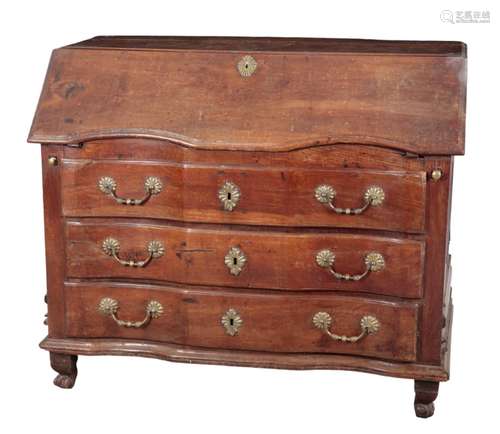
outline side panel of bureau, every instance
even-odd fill
[[[399,303],[374,299],[326,295],[313,295],[283,294],[268,292],[239,292],[210,289],[189,289],[123,284],[70,284],[65,287],[66,310],[66,331],[68,337],[95,338],[121,338],[160,341],[200,347],[278,352],[355,354],[395,360],[412,361],[416,359],[417,313],[418,303],[411,302]],[[355,336],[360,334],[360,319],[366,315],[376,316],[380,323],[380,328],[376,333],[366,336],[355,343],[335,341],[313,325],[313,315],[322,311],[329,313],[333,318],[332,328],[336,333]],[[140,320],[144,317],[146,304],[153,299],[163,305],[163,314],[143,328],[135,329],[120,327],[113,319],[98,312],[99,302],[105,297],[111,297],[118,302],[117,318],[127,320]],[[236,335],[230,336],[221,322],[223,315],[230,309],[234,309],[242,320]]]
[[[46,299],[48,307],[47,321],[49,337],[60,338],[64,336],[64,320],[65,316],[64,307],[64,299],[65,257],[64,222],[61,203],[61,172],[58,165],[49,164],[50,157],[60,161],[65,151],[61,146],[53,145],[41,145],[44,203],[44,218],[46,261],[47,287]]]
[[[446,302],[445,295],[448,266],[448,253],[450,233],[450,224],[452,189],[453,171],[453,157],[427,157],[426,162],[426,167],[428,174],[437,169],[441,170],[443,175],[438,182],[427,182],[426,243],[426,255],[424,285],[424,302],[422,307],[419,358],[423,363],[442,364],[444,359],[450,357],[444,352],[450,350],[443,336],[444,327],[446,322],[443,313],[443,307]]]

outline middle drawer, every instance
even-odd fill
[[[421,240],[341,233],[235,230],[196,228],[162,224],[147,224],[130,221],[114,223],[105,220],[79,221],[71,220],[66,223],[66,247],[67,276],[71,278],[134,278],[146,280],[157,280],[188,284],[290,290],[332,290],[362,292],[410,298],[420,298],[422,294],[423,266],[425,251],[425,242]]]

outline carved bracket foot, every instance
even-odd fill
[[[438,397],[439,382],[423,381],[419,381],[415,380],[415,396],[414,407],[416,416],[422,418],[426,418],[431,417],[434,413],[435,406],[434,405],[434,400]]]
[[[69,355],[50,352],[50,360],[51,366],[55,371],[59,373],[54,380],[54,384],[60,388],[69,389],[73,387],[75,383],[77,375],[77,355]]]

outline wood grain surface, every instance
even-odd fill
[[[141,356],[161,359],[173,362],[196,363],[267,368],[300,370],[313,369],[348,370],[383,375],[399,378],[419,379],[426,381],[447,381],[449,377],[449,365],[437,365],[407,362],[400,362],[371,358],[338,354],[320,353],[313,354],[305,353],[283,353],[261,352],[242,350],[228,350],[201,348],[149,341],[113,339],[107,338],[69,338],[57,339],[47,337],[40,343],[40,347],[48,351],[58,351],[68,354],[75,354],[91,356],[102,355]]]
[[[125,221],[115,222],[108,220],[71,220],[66,227],[66,273],[69,278],[127,278],[147,280],[159,280],[200,285],[218,285],[243,288],[260,288],[300,290],[317,289],[335,291],[363,292],[413,298],[420,298],[422,292],[425,245],[423,241],[400,238],[334,233],[317,233],[238,230],[217,228],[180,227],[158,223]],[[329,248],[336,256],[334,267],[340,273],[361,274],[367,269],[363,259],[369,252],[377,252],[383,255],[386,267],[380,271],[370,273],[360,281],[337,280],[327,269],[318,266],[315,259],[317,252]],[[147,245],[149,241],[161,241],[166,251],[162,257],[153,260],[144,268],[125,267],[103,252],[102,243],[108,236],[118,240],[120,244],[119,257],[126,260],[143,260],[148,256]],[[240,248],[246,257],[246,262],[239,275],[232,275],[223,260],[232,247]]]
[[[460,56],[424,55],[390,55],[386,53],[300,53],[289,51],[282,53],[257,52],[136,50],[85,48],[65,48],[54,50],[28,141],[40,143],[76,143],[98,138],[135,136],[168,139],[184,145],[205,149],[282,151],[329,143],[353,143],[376,144],[421,154],[464,154],[466,58]],[[251,77],[242,77],[236,68],[242,56],[252,54],[259,65]]]
[[[93,38],[70,45],[71,48],[84,48],[138,50],[188,50],[241,51],[304,52],[357,53],[373,54],[378,53],[404,55],[433,55],[466,57],[466,46],[463,42],[445,41],[413,41],[350,39],[310,38],[262,37],[220,37],[216,36],[206,37],[178,36],[98,36]]]
[[[330,295],[299,295],[270,293],[218,291],[208,289],[188,290],[180,288],[102,284],[89,285],[81,284],[71,284],[65,286],[66,314],[66,333],[68,337],[95,338],[120,338],[167,342],[207,348],[232,349],[279,352],[355,354],[395,360],[413,361],[416,357],[417,320],[417,304],[413,302],[397,302]],[[333,330],[340,334],[356,336],[360,333],[360,320],[365,315],[375,315],[381,324],[378,332],[367,336],[356,343],[336,342],[313,325],[312,316],[319,311],[329,312],[334,318]],[[159,301],[164,306],[164,312],[160,318],[152,320],[146,327],[135,329],[120,327],[108,316],[101,315],[97,308],[102,297],[112,297],[119,302],[118,318],[135,321],[144,319],[146,303],[151,300]],[[221,323],[222,317],[229,308],[235,309],[244,321],[236,337],[228,335]]]
[[[62,162],[63,196],[63,213],[67,216],[90,216],[145,217],[193,222],[285,226],[310,226],[367,228],[411,232],[424,232],[426,176],[424,172],[413,172],[349,169],[311,170],[285,167],[210,165],[169,162],[145,162],[125,160],[74,160],[66,159]],[[355,208],[363,206],[365,202],[364,196],[367,189],[374,185],[384,189],[385,199],[381,205],[369,207],[364,213],[357,215],[339,215],[315,199],[315,189],[321,184],[329,184],[336,192],[335,205],[344,208]],[[116,195],[128,198],[141,198],[145,195],[144,186],[145,180],[151,176],[157,177],[163,185],[163,190],[141,206],[129,206],[118,203],[99,189],[99,179],[110,176],[117,182]],[[234,209],[230,212],[225,210],[217,192],[228,181],[238,186],[241,196]]]
[[[464,153],[466,50],[464,43],[273,38],[99,37],[54,50],[28,141],[42,143],[47,270],[48,338],[40,345],[51,352],[51,364],[59,374],[54,383],[68,389],[76,382],[76,354],[132,354],[178,361],[302,369],[348,369],[416,379],[415,411],[420,418],[432,415],[439,382],[448,380],[452,314],[449,244],[453,156]],[[316,200],[314,190],[323,183],[336,189],[335,206],[343,208],[361,208],[367,187],[380,186],[386,194],[383,203],[358,215],[338,215]],[[340,281],[315,263],[315,255],[324,248],[334,252],[336,272],[360,275],[365,269],[364,256],[373,251],[383,254],[386,267],[357,281]],[[350,337],[360,333],[360,320],[365,314],[378,317],[381,330],[354,343],[336,342],[312,324],[312,316],[320,310],[333,315],[332,332]],[[119,301],[118,319],[141,321],[148,300],[158,300],[165,312],[140,329],[124,328],[96,308],[104,296]],[[163,183],[162,191],[136,207],[120,204],[99,189],[99,180],[107,175],[117,182],[116,196],[138,199],[145,195],[144,179],[155,176]],[[142,268],[125,267],[102,250],[102,243],[108,236],[120,241],[119,257],[129,261],[146,259],[148,241],[161,241],[166,252]],[[226,181],[238,185],[241,195],[233,211],[224,210],[218,192]],[[232,307],[244,319],[237,336],[229,336],[220,322],[223,314]],[[247,260],[238,276],[231,274],[224,260],[231,247],[240,248]],[[236,64],[248,54],[258,63],[254,75],[241,76]]]

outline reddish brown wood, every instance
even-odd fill
[[[48,314],[47,318],[49,334],[50,337],[63,337],[64,329],[63,283],[65,274],[65,245],[62,212],[61,207],[61,173],[59,164],[62,160],[63,150],[59,145],[42,146],[42,160],[44,203],[45,238],[46,256],[47,289],[46,298],[48,306]],[[56,158],[57,164],[52,166],[48,161],[52,157]]]
[[[355,354],[393,360],[416,361],[417,304],[413,302],[397,302],[374,299],[327,295],[303,294],[288,295],[278,293],[216,290],[212,288],[186,291],[182,288],[135,285],[95,284],[66,284],[66,333],[67,337],[96,338],[102,337],[159,341],[198,347],[298,353],[336,353]],[[381,325],[377,333],[367,336],[356,343],[346,343],[335,341],[313,326],[312,319],[317,311],[329,312],[334,318],[333,330],[339,334],[357,336],[360,332],[360,319],[367,314],[378,318]],[[163,305],[164,314],[141,329],[134,329],[117,326],[111,317],[100,315],[97,308],[102,297],[111,297],[119,302],[118,318],[136,321],[144,319],[147,302],[155,299]],[[229,308],[235,309],[244,321],[237,336],[229,336],[220,322],[222,317]]]
[[[448,380],[452,314],[448,245],[453,157],[464,152],[466,53],[462,43],[264,38],[200,38],[102,37],[54,51],[29,139],[42,144],[49,323],[49,336],[41,345],[51,352],[51,364],[60,374],[54,383],[70,388],[76,379],[76,354],[134,354],[180,361],[303,369],[348,369],[416,379],[415,411],[420,418],[432,415],[439,382]],[[313,191],[318,184],[331,184],[337,191],[337,207],[360,207],[365,188],[379,184],[387,194],[383,205],[356,216],[336,215],[315,200]],[[369,251],[380,251],[386,259],[386,268],[358,282],[340,282],[314,263],[316,251],[329,247],[336,255],[335,270],[355,275],[363,271],[363,256]],[[154,298],[164,304],[165,314],[140,329],[123,328],[98,313],[97,304],[105,295],[119,300],[118,318],[142,320],[147,300]],[[333,314],[333,332],[352,336],[360,332],[360,317],[374,314],[381,322],[381,330],[354,343],[336,342],[312,325],[312,316],[319,310]],[[120,206],[97,188],[101,176],[112,176],[118,183],[117,195],[143,197],[145,176],[159,176],[165,189],[142,206]],[[125,268],[101,251],[102,240],[110,235],[121,242],[120,258],[144,260],[146,243],[154,238],[165,243],[165,255],[141,269]],[[216,193],[224,181],[237,183],[243,195],[233,212],[223,211]],[[223,257],[233,245],[242,249],[249,260],[238,277],[230,274]],[[238,336],[228,336],[219,321],[228,308],[237,309],[244,321]],[[249,53],[259,62],[255,74],[245,79],[237,72],[236,62]],[[441,169],[443,176],[432,180],[432,170]]]
[[[426,170],[423,159],[416,155],[382,147],[358,144],[321,145],[288,152],[271,152],[261,151],[231,152],[216,150],[207,151],[181,146],[171,142],[163,140],[136,138],[123,138],[119,139],[105,139],[86,142],[80,147],[64,146],[64,158],[73,160],[78,159],[103,160],[119,160],[173,162],[196,165],[245,166],[253,166],[257,168],[270,169],[277,167],[293,169],[317,169],[321,170],[336,169],[361,169],[403,172],[422,172]]]
[[[235,46],[235,52],[206,50],[118,50],[70,47],[54,50],[29,139],[34,143],[76,143],[98,138],[135,136],[168,139],[187,146],[206,149],[283,151],[329,143],[353,143],[376,144],[421,154],[462,154],[464,150],[465,89],[466,59],[461,55],[408,54],[395,56],[383,52],[375,53],[277,52],[259,51],[251,52],[258,62],[258,68],[252,77],[241,77],[236,66],[241,57],[250,53]]]
[[[109,220],[94,220],[86,219],[69,221],[66,228],[67,249],[67,276],[75,278],[125,278],[167,281],[181,283],[270,289],[299,290],[313,289],[364,292],[402,297],[419,298],[422,294],[423,270],[425,245],[423,241],[367,235],[359,235],[336,233],[318,233],[242,230],[213,228],[181,227],[159,223],[153,224],[140,221],[109,222]],[[316,254],[322,249],[330,249],[336,256],[334,267],[340,273],[359,274],[365,271],[364,256],[373,251],[383,254],[386,266],[383,270],[371,273],[359,281],[345,281],[336,279],[327,269],[319,267],[315,260]],[[153,240],[159,241],[165,246],[165,253],[161,258],[154,259],[144,268],[125,267],[103,252],[102,243],[108,236],[120,241],[119,257],[128,260],[143,260],[148,256],[147,243]],[[248,259],[239,276],[232,275],[224,262],[225,255],[234,246],[240,248]]]
[[[300,170],[284,167],[239,166],[235,167],[215,165],[192,165],[188,162],[174,163],[169,162],[147,163],[119,160],[94,161],[86,160],[64,160],[62,167],[63,191],[63,213],[68,216],[106,216],[162,218],[195,222],[206,222],[295,226],[319,226],[371,228],[413,232],[423,232],[425,209],[425,173],[350,169],[328,170]],[[337,207],[354,208],[363,206],[365,191],[372,186],[379,186],[385,191],[385,200],[380,206],[368,208],[362,215],[338,215],[315,199],[315,188],[323,184],[331,185],[337,193],[335,201]],[[100,178],[111,176],[118,184],[117,195],[128,198],[140,198],[144,196],[144,182],[150,175],[159,178],[164,186],[163,191],[141,206],[130,206],[119,204],[110,196],[102,193],[98,185]],[[217,192],[228,181],[236,184],[241,192],[241,197],[233,212],[225,211]]]
[[[65,389],[69,389],[73,387],[75,383],[77,375],[77,356],[73,355],[63,354],[54,352],[50,352],[50,360],[51,366],[58,374],[54,380],[54,384],[59,387]]]
[[[439,382],[427,381],[421,381],[415,380],[415,396],[414,407],[416,416],[422,418],[426,418],[431,417],[434,413],[434,401],[438,395],[439,386]]]
[[[445,302],[446,274],[447,269],[451,204],[451,194],[453,171],[453,159],[444,158],[426,158],[426,164],[429,174],[434,169],[438,168],[442,170],[444,176],[437,182],[428,181],[427,186],[427,199],[428,203],[426,221],[427,238],[426,245],[426,257],[424,282],[424,303],[421,314],[420,360],[429,363],[440,364],[442,359],[442,340],[443,306]]]
[[[171,36],[99,36],[71,45],[72,48],[89,48],[143,50],[185,50],[244,51],[303,52],[357,53],[373,54],[378,53],[406,55],[416,55],[466,56],[466,45],[461,42],[439,41],[399,41],[348,39],[304,38],[236,37],[205,37]]]
[[[50,351],[58,351],[71,354],[88,355],[112,355],[152,357],[175,362],[195,363],[289,369],[336,369],[357,371],[403,378],[417,379],[427,381],[447,381],[449,376],[449,370],[444,366],[439,366],[407,362],[402,363],[372,358],[335,354],[279,353],[201,348],[182,345],[144,341],[102,338],[80,339],[74,338],[54,339],[46,337],[40,344],[41,348]]]

